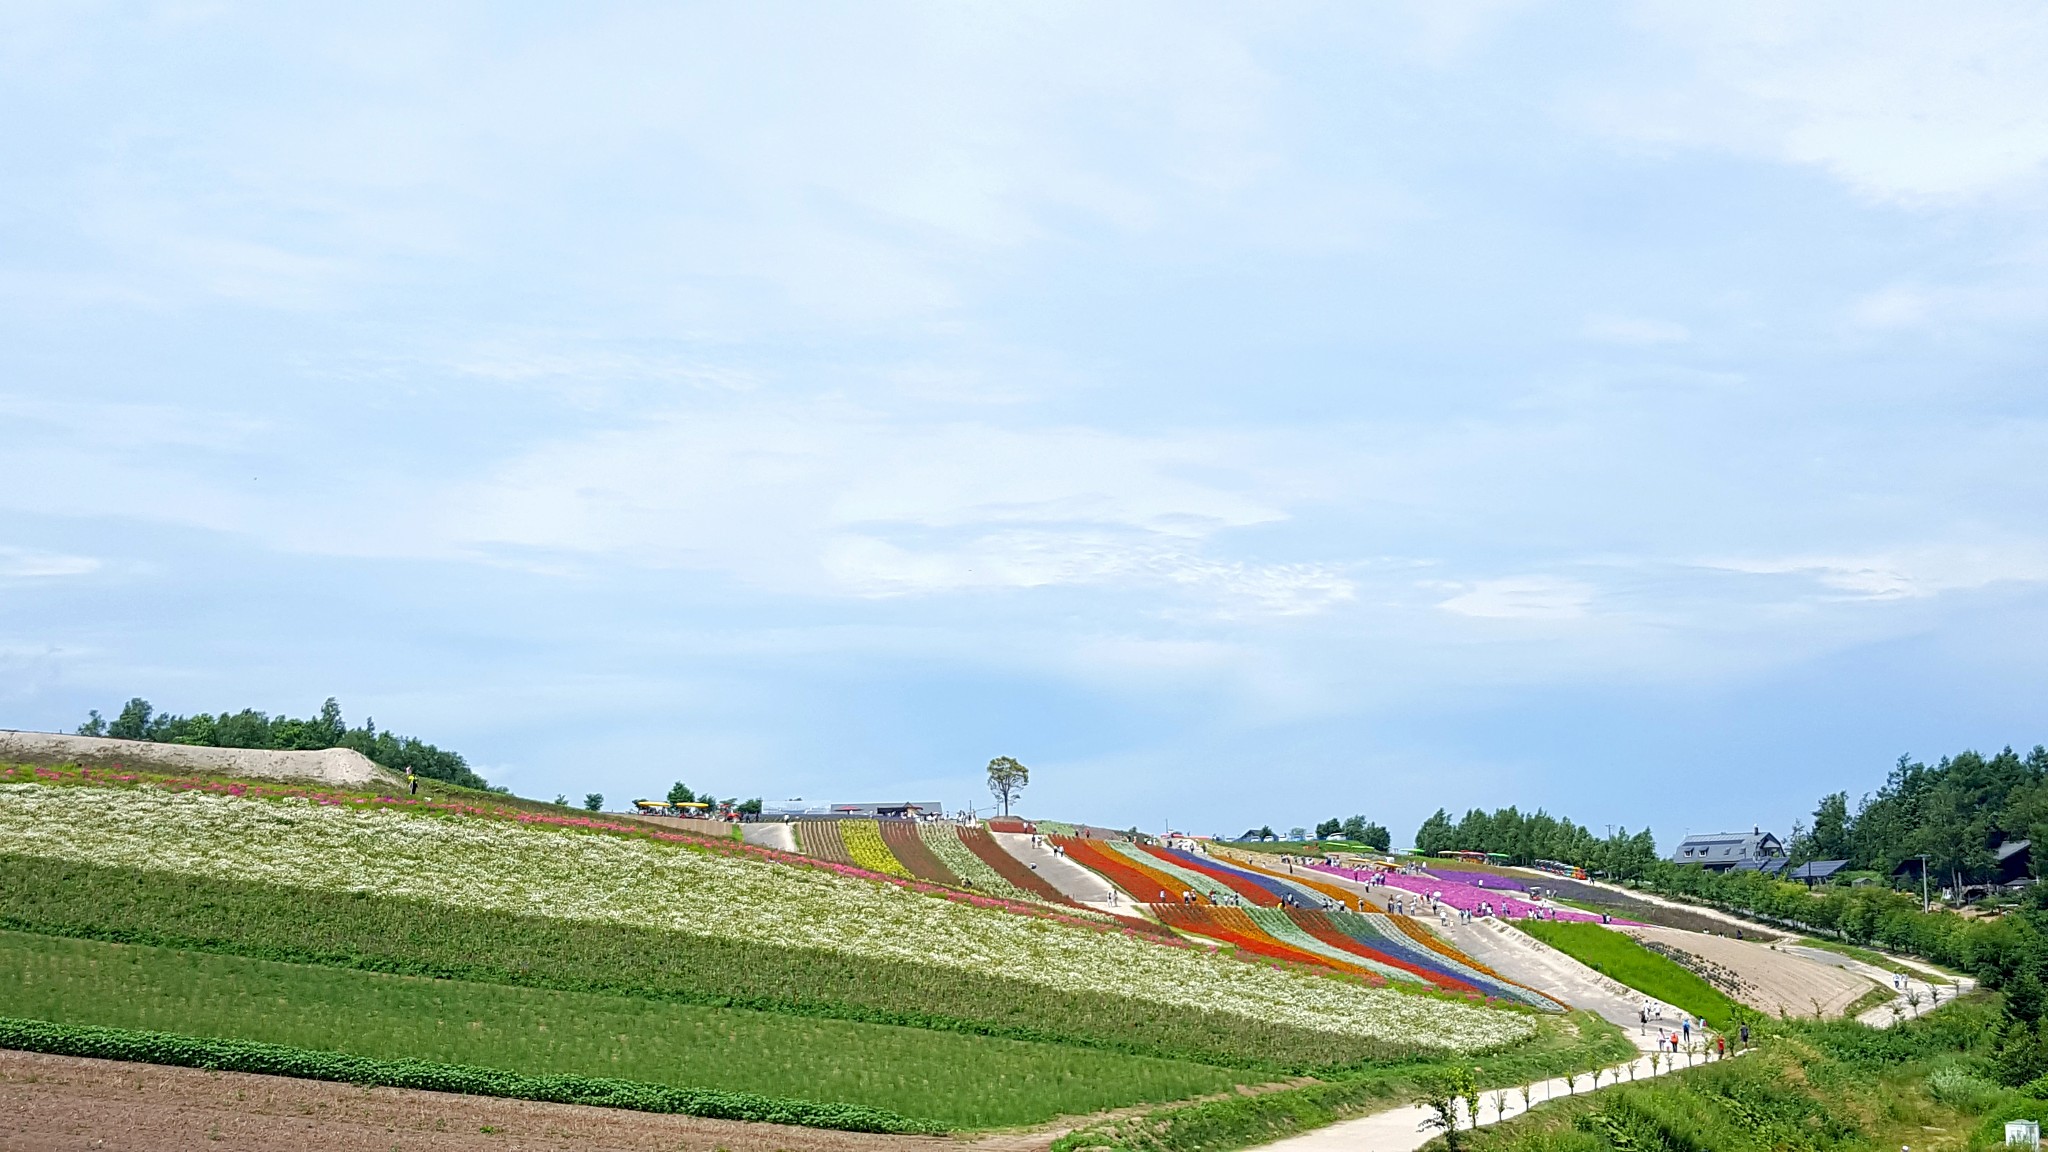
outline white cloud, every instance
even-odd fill
[[[1526,575],[1479,581],[1467,586],[1456,595],[1440,601],[1436,607],[1459,615],[1488,619],[1533,620],[1570,620],[1585,617],[1596,590],[1584,582],[1544,575]]]
[[[1641,345],[1675,344],[1689,341],[1692,335],[1686,327],[1675,322],[1647,318],[1602,314],[1587,317],[1583,330],[1586,336],[1595,340],[1618,344]]]
[[[85,575],[99,570],[102,565],[98,559],[0,545],[0,578],[40,578]]]
[[[1705,4],[1654,3],[1639,9],[1643,24],[1659,44],[1627,91],[1607,91],[1588,103],[1591,117],[1626,135],[1666,143],[1729,148],[1822,169],[1871,200],[1916,204],[1960,202],[2038,181],[2048,161],[2048,9],[2022,2],[1937,6],[1909,3],[1834,2],[1784,6],[1753,1]]]
[[[1721,559],[1702,562],[1702,566],[1742,574],[1807,577],[1838,598],[1864,600],[1925,599],[1956,591],[1973,591],[2001,583],[2048,583],[2048,542],[2011,538],[1991,546],[1982,542],[1936,545],[1860,555],[1795,555],[1778,557]]]
[[[1224,531],[1287,520],[1281,482],[1237,438],[1215,434],[1139,436],[1073,427],[1000,428],[979,424],[916,424],[837,405],[675,416],[544,446],[507,463],[487,480],[449,493],[439,523],[425,529],[457,549],[580,553],[634,565],[707,569],[786,591],[894,596],[978,589],[1075,585],[1173,588],[1240,609],[1289,615],[1320,610],[1351,595],[1349,579],[1324,565],[1214,557],[1209,544]]]
[[[1301,615],[1320,611],[1355,595],[1354,582],[1326,565],[1218,561],[1188,551],[1184,538],[1145,533],[1011,531],[981,536],[954,547],[912,550],[872,536],[845,535],[827,546],[825,569],[845,587],[870,595],[893,595],[986,588],[1097,585],[1187,589],[1218,601],[1276,615]]]

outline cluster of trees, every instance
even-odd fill
[[[472,788],[499,791],[469,767],[461,755],[420,740],[378,730],[372,718],[353,729],[346,724],[336,699],[329,697],[314,717],[298,718],[245,709],[237,713],[181,715],[155,712],[149,700],[133,697],[110,722],[94,709],[77,734],[198,746],[283,750],[313,750],[337,747],[350,748],[385,767]]]
[[[1384,851],[1390,849],[1391,835],[1385,827],[1360,815],[1344,819],[1331,818],[1320,823],[1314,828],[1314,839],[1319,841],[1336,839],[1365,845]],[[1239,839],[1264,841],[1281,839],[1270,825],[1247,830]],[[1310,830],[1304,826],[1289,829],[1286,839],[1306,842],[1310,837]]]
[[[2048,840],[2048,750],[2038,745],[2024,759],[2008,747],[1990,758],[1969,750],[1929,766],[1902,756],[1876,794],[1865,796],[1852,815],[1845,791],[1822,798],[1810,829],[1796,826],[1790,849],[1797,860],[1848,859],[1851,868],[1889,874],[1903,862],[1926,854],[1928,871],[1956,885],[1993,878],[1997,870],[1995,850],[2008,840],[2030,839],[2039,846]],[[2037,870],[2043,857],[2038,849],[2034,855]]]
[[[695,792],[679,779],[669,788],[666,799],[669,804],[704,803],[719,812],[729,811],[759,816],[763,806],[763,799],[758,797],[742,801],[736,798],[718,799],[711,791]]]
[[[1314,830],[1317,840],[1338,838],[1349,842],[1363,844],[1384,851],[1391,847],[1390,833],[1384,826],[1367,820],[1362,814],[1341,820],[1333,817],[1318,824]]]
[[[1455,824],[1441,808],[1420,825],[1414,843],[1418,851],[1431,854],[1447,851],[1474,851],[1504,855],[1511,863],[1525,865],[1541,860],[1557,861],[1616,879],[1637,880],[1658,863],[1656,843],[1648,828],[1633,834],[1620,827],[1602,838],[1570,820],[1552,816],[1540,809],[1526,814],[1511,805],[1491,813],[1472,808]]]

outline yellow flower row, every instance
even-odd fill
[[[913,878],[911,873],[896,858],[882,839],[878,823],[871,820],[848,820],[840,822],[839,830],[846,849],[856,866],[875,872],[906,878]]]

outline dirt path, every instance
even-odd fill
[[[794,854],[799,853],[792,824],[777,822],[757,822],[742,825],[743,839],[746,843]]]
[[[92,1149],[209,1149],[221,1152],[388,1152],[393,1149],[490,1150],[560,1149],[593,1152],[965,1152],[976,1145],[951,1138],[871,1135],[385,1088],[368,1088],[316,1081],[0,1051],[0,1148],[16,1152]],[[1048,1133],[1034,1147],[1049,1145]]]
[[[1070,899],[1093,909],[1132,919],[1144,918],[1142,911],[1127,899],[1119,897],[1115,889],[1101,876],[1063,856],[1054,853],[1045,845],[1033,846],[1031,834],[992,832],[991,836],[1004,850],[1035,870],[1037,874]]]
[[[1787,944],[1779,949],[1816,963],[1839,968],[1856,974],[1882,987],[1893,988],[1896,993],[1893,999],[1859,1013],[1857,1020],[1869,1026],[1882,1028],[1931,1010],[1973,990],[1977,982],[1967,977],[1957,977],[1954,983],[1936,987],[1923,980],[1907,977],[1902,981],[1893,972],[1830,950]],[[1892,957],[1894,961],[1907,966],[1900,958]],[[1909,965],[1917,970],[1923,966]]]
[[[1421,1127],[1430,1114],[1420,1106],[1410,1105],[1345,1121],[1263,1146],[1269,1152],[1414,1152],[1439,1134]],[[1482,1094],[1477,1126],[1488,1126],[1517,1117],[1543,1102],[1683,1069],[1689,1059],[1696,1063],[1708,1062],[1704,1055],[1689,1057],[1683,1054],[1659,1056],[1655,1065],[1647,1053],[1630,1062],[1601,1070],[1596,1089],[1591,1076],[1582,1076],[1576,1084],[1559,1077],[1529,1084],[1526,1107],[1520,1088]],[[1458,1127],[1472,1127],[1472,1118],[1462,1104],[1458,1107]]]

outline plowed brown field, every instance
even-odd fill
[[[578,1152],[642,1152],[940,1152],[968,1149],[966,1142],[936,1137],[884,1136],[385,1088],[366,1088],[316,1081],[0,1051],[0,1149],[34,1152],[86,1149],[207,1149],[222,1152],[388,1152],[392,1150],[574,1150]]]

